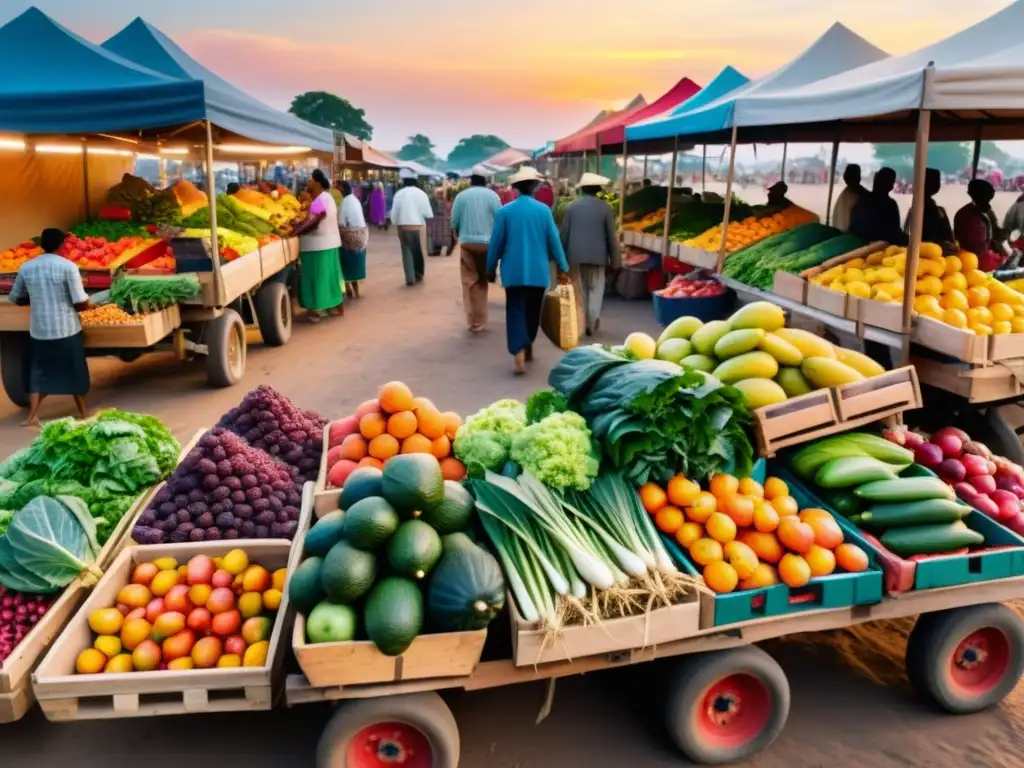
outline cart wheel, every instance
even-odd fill
[[[1000,604],[985,604],[948,610],[921,617],[910,636],[906,653],[907,672],[912,684],[948,712],[956,714],[974,713],[998,704],[1014,688],[1024,672],[1024,621],[1012,610]]]
[[[11,402],[20,407],[26,407],[29,402],[28,388],[29,364],[28,358],[29,346],[29,337],[27,333],[15,332],[0,333],[0,377],[5,391]]]
[[[246,332],[244,324],[238,313],[227,308],[222,315],[207,324],[204,333],[208,349],[206,364],[208,378],[211,384],[216,387],[232,386],[240,380],[245,371],[246,353]]]
[[[338,709],[326,727],[318,745],[317,768],[392,768],[397,765],[407,768],[457,768],[460,754],[460,742],[458,728],[450,709],[436,693],[424,692],[344,702]]]
[[[270,282],[262,286],[257,292],[254,299],[256,318],[263,340],[266,345],[275,347],[282,346],[289,341],[292,331],[292,312],[291,299],[286,285],[279,282]]]
[[[992,450],[994,454],[1005,457],[1018,464],[1024,463],[1024,447],[1019,436],[1002,415],[999,408],[989,408],[985,416],[984,423],[985,443]]]
[[[781,732],[787,719],[790,705],[790,689],[783,670],[768,654],[754,646],[698,654],[681,660],[667,704],[667,722],[670,735],[687,758],[698,764],[715,765],[731,764],[754,756],[770,745]]]

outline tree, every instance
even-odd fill
[[[997,167],[1004,170],[1009,166],[1013,164],[1013,157],[1002,149],[994,141],[982,141],[980,149],[980,158],[995,163]],[[973,145],[971,151],[973,154]]]
[[[422,134],[416,134],[408,138],[408,142],[402,147],[397,156],[399,160],[414,161],[432,167],[440,165],[441,161],[434,153],[434,145],[428,137]]]
[[[449,167],[457,169],[465,169],[483,161],[500,151],[509,147],[509,144],[497,136],[477,134],[469,137],[462,138],[448,156],[447,160]]]
[[[336,95],[322,91],[314,91],[300,94],[293,99],[289,112],[302,119],[319,126],[350,134],[362,140],[368,141],[372,138],[373,128],[365,119],[365,111],[355,107],[348,101]]]
[[[945,174],[960,174],[970,163],[972,148],[971,143],[938,142],[929,144],[926,163],[927,167],[934,168]],[[886,143],[873,145],[874,158],[880,165],[891,167],[901,178],[910,179],[913,174],[913,164],[914,144],[895,144]]]

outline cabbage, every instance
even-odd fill
[[[474,477],[483,477],[486,470],[499,471],[508,459],[513,436],[526,427],[526,410],[522,403],[512,399],[503,399],[468,417],[457,431],[453,448],[454,454],[467,468],[467,473]]]
[[[512,439],[511,458],[536,479],[555,489],[573,488],[580,491],[587,490],[598,473],[600,463],[585,419],[575,412],[563,412],[552,414],[525,428]]]

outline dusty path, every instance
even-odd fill
[[[409,290],[403,286],[394,235],[374,236],[364,299],[349,306],[345,319],[298,328],[290,344],[280,349],[251,348],[246,381],[231,390],[208,390],[201,369],[154,356],[129,365],[95,360],[93,405],[147,410],[165,420],[182,440],[213,421],[258,383],[271,383],[302,406],[335,417],[372,395],[379,383],[399,377],[442,407],[466,414],[503,396],[524,398],[541,385],[559,353],[543,341],[531,376],[515,379],[504,347],[503,298],[499,288],[492,298],[491,333],[473,338],[464,330],[456,258],[429,258],[425,284]],[[1015,768],[1024,762],[1024,687],[996,711],[958,719],[935,713],[915,699],[902,674],[902,656],[907,622],[864,626],[854,631],[793,638],[765,646],[783,664],[792,686],[792,709],[787,729],[772,748],[750,764],[751,768],[831,768],[868,764],[874,768],[986,766],[990,768]],[[660,687],[672,662],[559,681],[552,715],[540,727],[533,724],[545,690],[538,684],[448,697],[461,727],[463,764],[467,768],[634,768],[668,768],[682,763],[663,734]],[[158,768],[282,768],[311,765],[317,739],[331,709],[309,706],[263,713],[49,724],[36,709],[21,723],[0,727],[0,766],[103,768],[127,764]],[[601,340],[620,340],[633,329],[657,330],[648,303],[613,302],[607,309]],[[0,457],[25,444],[31,435],[18,427],[18,411],[4,400],[0,405]],[[65,403],[51,403],[44,417],[63,415]]]

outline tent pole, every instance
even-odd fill
[[[829,176],[829,186],[826,209],[826,226],[830,224],[832,212],[832,205],[838,159],[839,141],[837,138],[833,143]]]
[[[979,124],[977,136],[974,143],[972,161],[972,171],[971,176],[972,180],[978,177],[977,175],[980,159],[983,126]]]
[[[602,149],[600,137],[600,134],[598,133],[595,138],[596,144],[596,165],[595,172],[599,175],[601,174],[602,154]]]
[[[923,214],[923,201],[931,114],[931,110],[920,110],[914,158],[913,196],[912,201],[910,235],[905,269],[903,309],[903,334],[902,365],[908,365],[910,356],[910,336],[912,328],[913,303],[915,294],[915,286],[922,232]]]
[[[733,180],[735,167],[735,159],[737,144],[738,130],[735,124],[732,129],[729,166],[724,205],[721,242],[715,272],[721,274],[726,255],[727,241],[727,232],[729,221],[732,197]]]
[[[705,143],[702,147],[702,158],[701,181],[702,194],[706,192],[706,173],[707,151],[707,146]]]
[[[211,236],[211,258],[213,266],[215,306],[220,306],[223,301],[223,281],[221,260],[219,250],[216,197],[212,126],[211,122],[206,120],[206,145],[205,149],[206,181],[209,209]]]
[[[85,210],[85,218],[87,221],[90,217],[90,205],[89,182],[88,155],[88,147],[83,143],[82,147],[83,165],[84,206]]]
[[[785,183],[786,181],[786,167],[788,148],[788,143],[784,141],[783,150],[782,161],[781,163],[780,180]]]
[[[582,174],[587,172],[587,153],[585,149],[582,154],[581,177]]]
[[[628,150],[627,141],[624,135],[623,142],[623,160],[620,184],[620,196],[618,217],[619,225],[619,234],[622,235],[622,229],[624,209],[624,200],[626,196],[628,164]]]
[[[168,183],[167,172],[167,160],[161,156],[158,159],[158,181],[160,188],[166,188]]]
[[[662,253],[661,254],[663,262],[668,255],[670,228],[672,213],[672,201],[674,184],[675,180],[678,151],[679,138],[676,136],[673,143],[673,149],[670,174],[669,176],[668,187],[663,234]]]
[[[645,153],[643,161],[643,171],[642,182],[647,179],[648,175],[648,155]]]

